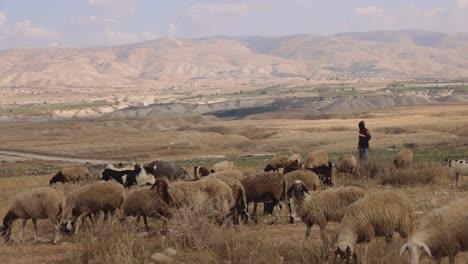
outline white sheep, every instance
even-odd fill
[[[449,164],[450,175],[451,177],[451,182],[452,188],[457,187],[458,189],[459,185],[459,176],[468,176],[468,163],[464,160],[447,160]]]
[[[337,258],[341,258],[350,261],[351,256],[354,260],[358,260],[354,249],[357,243],[364,243],[364,254],[362,263],[367,263],[368,244],[376,237],[385,236],[387,243],[391,242],[395,231],[403,238],[406,238],[413,234],[415,217],[414,211],[411,206],[409,198],[399,193],[391,191],[380,191],[368,195],[350,205],[346,210],[339,233],[337,244],[337,248],[335,252]]]
[[[312,225],[317,224],[320,228],[321,241],[324,241],[325,233],[325,228],[328,222],[340,222],[345,213],[347,207],[365,195],[365,191],[357,187],[348,187],[334,188],[326,190],[309,193],[308,189],[302,181],[295,181],[293,185],[288,190],[288,195],[292,195],[294,202],[296,213],[306,225],[307,229],[305,235],[306,239],[310,236]]]
[[[211,166],[210,173],[214,173],[226,170],[234,170],[234,164],[232,162],[228,161],[224,161],[217,163]]]
[[[437,263],[441,263],[442,257],[448,256],[449,264],[454,264],[456,255],[460,252],[468,250],[468,196],[454,201],[443,207],[435,210],[425,217],[421,224],[418,228],[416,232],[407,243],[403,245],[400,251],[400,257],[405,251],[409,251],[410,260],[412,264],[419,264],[422,251],[424,251],[430,256],[434,257],[437,261]]]
[[[341,172],[345,173],[354,174],[356,173],[357,166],[357,162],[356,158],[353,155],[349,154],[345,154],[347,155],[340,156],[335,162],[335,167],[337,171],[337,172]]]
[[[64,201],[64,197],[62,192],[52,187],[39,187],[41,188],[36,188],[29,191],[18,193],[13,199],[12,203],[8,212],[4,218],[1,228],[0,227],[2,235],[7,242],[10,238],[12,225],[15,220],[20,219],[22,220],[21,229],[18,241],[22,241],[23,238],[24,228],[28,219],[32,219],[34,228],[34,239],[38,239],[37,219],[48,219],[53,224],[55,229],[54,232],[53,243],[59,242],[60,216]]]
[[[75,227],[75,234],[78,233],[81,220],[85,217],[102,211],[106,214],[110,213],[112,217],[121,206],[125,197],[125,192],[124,187],[120,184],[108,181],[109,182],[100,182],[83,186],[71,192],[66,196],[62,222],[65,226],[65,231],[70,232]]]

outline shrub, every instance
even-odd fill
[[[419,163],[410,168],[401,169],[395,170],[396,169],[391,170],[388,174],[383,176],[380,182],[384,185],[394,185],[398,186],[405,185],[430,184],[434,184],[439,183],[444,177],[447,173],[446,168],[435,163]]]

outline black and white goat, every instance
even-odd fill
[[[113,165],[108,165],[104,170],[101,175],[101,180],[108,181],[112,179],[123,185],[126,189],[127,188],[133,185],[139,185],[137,186],[147,185],[151,185],[155,182],[155,178],[151,175],[148,175],[146,171],[143,167],[139,165],[135,165],[133,170],[119,170],[112,166]]]

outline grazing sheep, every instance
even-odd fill
[[[335,162],[335,167],[337,172],[352,174],[356,173],[357,166],[357,162],[356,158],[352,155],[351,154],[347,154],[337,158]]]
[[[328,155],[327,151],[323,150],[319,150],[311,152],[305,162],[304,166],[306,169],[318,167],[322,165],[326,165],[328,162]]]
[[[290,160],[292,161],[287,161],[283,169],[283,174],[286,174],[295,170],[301,170],[301,166],[299,162],[299,160]]]
[[[223,219],[216,219],[221,221],[232,212],[235,206],[235,201],[230,187],[223,181],[216,179],[197,181],[181,181],[175,182],[169,185],[166,178],[158,178],[151,188],[156,190],[166,204],[170,207],[180,208],[196,203],[197,196],[198,192],[204,194],[212,204],[213,207],[223,215]],[[170,211],[167,211],[163,214],[170,216]]]
[[[202,178],[202,180],[219,179],[226,183],[232,190],[233,196],[235,200],[236,208],[235,206],[236,211],[234,213],[234,223],[238,223],[238,215],[240,214],[248,218],[246,197],[245,190],[240,180],[244,179],[244,175],[240,171],[234,170],[226,170],[228,171],[223,171],[216,173],[210,175]]]
[[[157,161],[153,161],[148,164],[143,166],[147,173],[152,175],[156,178],[163,177],[167,177],[170,181],[181,180],[192,180],[193,176],[191,175],[184,169],[175,163],[173,162]]]
[[[306,169],[312,171],[317,174],[325,186],[333,187],[332,174],[333,169],[332,166],[331,162],[328,162],[328,166],[326,165],[321,165],[317,167]]]
[[[133,190],[127,195],[122,205],[122,212],[125,217],[134,216],[138,219],[142,216],[147,231],[149,228],[147,220],[147,217],[152,217],[156,218],[160,216],[168,216],[164,214],[168,211],[167,210],[166,205],[162,199],[158,194],[155,189],[151,189],[150,187],[145,187]]]
[[[252,216],[256,216],[257,206],[257,202],[268,202],[272,201],[274,206],[278,206],[281,211],[281,206],[279,203],[282,198],[285,192],[286,184],[285,178],[280,173],[269,171],[271,172],[267,172],[259,173],[253,176],[247,177],[241,180],[242,186],[243,184],[246,194],[247,204],[254,202],[254,207]],[[278,220],[278,212],[275,217],[274,222]]]
[[[89,179],[91,174],[90,174],[89,170],[85,167],[66,167],[68,168],[63,168],[49,180],[49,185],[55,184],[56,182],[60,182],[64,183],[67,182],[71,182],[75,183],[77,181],[81,181]]]
[[[323,184],[319,178],[314,172],[306,170],[295,170],[284,175],[286,183],[286,190],[290,189],[296,181],[301,181],[307,188],[307,190],[314,191],[323,189]],[[290,204],[291,193],[286,196],[290,218],[290,223],[294,223],[294,219],[292,216],[292,210]]]
[[[342,223],[337,242],[336,257],[343,259],[349,262],[351,257],[357,261],[355,250],[356,243],[364,243],[364,250],[363,263],[367,262],[368,243],[376,237],[384,236],[389,244],[392,240],[395,231],[403,238],[407,238],[413,233],[414,229],[415,214],[408,198],[400,193],[389,191],[380,191],[375,193],[369,194],[352,204],[347,208],[344,216],[342,219]]]
[[[213,165],[212,166],[210,170],[210,173],[221,172],[219,171],[229,170],[233,170],[234,168],[234,164],[232,162],[226,161],[222,161],[224,162],[220,162]]]
[[[468,163],[464,160],[445,160],[448,161],[451,179],[451,185],[453,189],[456,185],[456,187],[459,188],[459,176],[468,176]]]
[[[65,225],[65,231],[70,232],[74,226],[75,230],[75,234],[77,234],[79,230],[80,220],[87,216],[103,211],[105,213],[111,213],[113,216],[121,206],[124,200],[125,194],[124,187],[120,184],[108,181],[110,182],[100,182],[83,186],[69,193],[66,197],[62,223]]]
[[[302,158],[300,154],[295,154],[291,155],[288,159],[288,162],[297,161],[300,168],[301,166],[302,168],[303,163]]]
[[[62,211],[64,201],[64,197],[62,192],[54,188],[48,187],[39,187],[41,188],[36,188],[29,191],[19,193],[14,197],[9,210],[3,220],[2,226],[0,227],[1,233],[4,238],[5,242],[9,241],[11,234],[11,230],[13,222],[18,219],[22,220],[21,230],[18,241],[22,241],[23,238],[24,228],[28,219],[32,219],[34,228],[34,239],[38,239],[37,219],[48,219],[53,224],[55,229],[54,232],[53,243],[59,242],[60,215]]]
[[[409,251],[410,260],[412,264],[419,264],[422,250],[424,250],[428,255],[434,257],[437,261],[437,263],[441,263],[442,257],[448,256],[449,264],[454,264],[456,255],[462,251],[468,251],[468,198],[466,197],[454,201],[443,207],[435,210],[425,217],[415,233],[407,243],[403,245],[400,251],[400,257],[405,251]]]
[[[393,160],[393,164],[397,170],[398,169],[407,167],[411,167],[413,158],[413,153],[410,149],[406,148],[404,148],[400,150],[394,158]]]
[[[364,196],[365,192],[361,188],[355,187],[345,187],[329,189],[324,191],[318,191],[310,194],[306,185],[301,181],[295,181],[288,190],[288,196],[292,195],[294,201],[296,213],[307,226],[305,235],[307,239],[310,235],[312,226],[316,223],[320,228],[320,232],[322,243],[324,240],[324,236],[325,228],[328,222],[340,222],[343,217],[348,206]]]
[[[287,156],[281,155],[283,156],[277,156],[270,159],[264,169],[265,172],[272,171],[272,170],[278,172],[280,168],[284,168],[284,166],[288,160],[288,156]]]
[[[210,172],[206,167],[202,166],[194,166],[194,177],[196,178],[208,176],[210,173]]]
[[[147,174],[145,169],[139,165],[135,165],[134,169],[130,170],[115,170],[110,168],[106,168],[102,173],[100,178],[104,181],[108,181],[112,179],[123,185],[126,188],[135,185],[141,186],[146,185],[151,185],[155,182],[154,177]]]

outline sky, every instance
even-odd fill
[[[346,32],[357,32],[379,30],[419,29],[446,32],[466,32],[468,24],[468,0],[249,0],[88,0],[0,0],[0,49],[19,48],[74,47],[119,45],[145,41],[163,37],[179,37],[194,38],[221,35],[239,36],[246,35],[281,36],[299,34],[308,34],[329,35]]]

